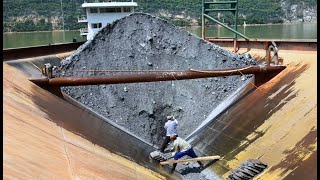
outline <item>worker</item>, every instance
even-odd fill
[[[164,127],[166,131],[166,136],[161,146],[160,151],[160,152],[164,153],[165,148],[166,148],[170,141],[170,136],[174,135],[178,136],[177,133],[177,128],[178,122],[175,118],[175,117],[171,115],[166,117],[167,118],[167,122],[165,123]]]
[[[198,157],[195,153],[191,145],[186,141],[181,138],[176,136],[177,135],[173,135],[171,136],[170,137],[170,141],[173,142],[173,152],[174,150],[173,154],[174,160],[177,160],[181,158],[186,155],[187,155],[192,158],[196,158]],[[177,163],[174,163],[173,166],[172,171],[174,171],[176,167]],[[203,168],[203,164],[199,161],[197,161],[200,166],[200,168]]]

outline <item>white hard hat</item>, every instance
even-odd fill
[[[168,120],[175,119],[174,116],[170,115],[171,116],[167,116],[167,118]]]

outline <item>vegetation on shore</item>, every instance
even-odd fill
[[[15,0],[17,1],[3,0],[3,32],[15,32],[38,31],[46,31],[67,29],[68,30],[74,30],[86,27],[86,24],[77,22],[79,16],[85,15],[81,5],[84,1],[82,0],[70,0],[66,1],[56,0]],[[144,0],[134,0],[139,4],[135,12],[143,12],[152,14],[161,17],[178,26],[201,25],[201,20],[202,0],[154,0],[150,1]],[[317,3],[316,0],[239,0],[239,15],[238,24],[243,24],[244,21],[248,24],[250,24],[283,23],[290,9],[284,9],[291,7],[290,4],[299,3],[303,3],[305,7],[316,7]],[[234,24],[234,15],[230,12],[223,12],[221,13],[211,13],[210,15],[227,24]],[[226,5],[219,5],[215,8],[225,8]],[[87,2],[93,2],[96,0],[87,0]],[[304,16],[301,13],[296,16]],[[116,0],[119,1],[127,1],[125,0]],[[215,23],[209,22],[210,25]]]

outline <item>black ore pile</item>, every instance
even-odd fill
[[[135,13],[118,20],[106,26],[90,41],[79,47],[77,51],[63,61],[57,71],[58,76],[96,76],[130,74],[121,72],[111,72],[77,71],[81,70],[182,70],[195,69],[199,70],[218,69],[238,67],[244,67],[257,64],[255,60],[243,55],[239,55],[223,49],[214,44],[206,42],[183,30],[170,24],[166,21],[150,15],[141,13]],[[197,128],[216,106],[241,85],[250,79],[251,75],[245,76],[235,76],[173,81],[126,84],[67,87],[61,88],[64,92],[101,115],[124,127],[134,134],[151,143],[160,146],[164,133],[163,125],[166,121],[165,116],[173,114],[179,122],[178,130],[179,136],[183,138]]]

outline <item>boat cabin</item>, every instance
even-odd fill
[[[107,2],[98,2],[90,3],[84,2],[82,5],[86,13],[86,17],[84,17],[78,18],[78,22],[81,23],[87,23],[87,28],[83,29],[80,29],[80,35],[82,36],[86,36],[87,40],[91,40],[98,31],[109,23],[113,22],[114,20],[119,19],[130,14],[134,12],[134,8],[137,7],[137,3],[132,1],[130,2],[115,2],[109,1]]]

